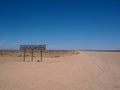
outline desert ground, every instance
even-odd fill
[[[120,90],[120,52],[111,52],[105,51],[107,52],[101,51],[65,51],[67,50],[59,51],[45,51],[43,54],[43,61],[41,62],[37,62],[38,59],[39,61],[39,52],[35,51],[34,56],[34,60],[32,63],[30,60],[30,50],[26,55],[26,60],[24,63],[23,58],[23,52],[21,51],[7,51],[1,50],[0,53],[0,90]]]

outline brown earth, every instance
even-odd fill
[[[39,55],[37,51],[35,52],[34,61],[30,63],[30,56],[28,55],[26,63],[22,61],[23,58],[20,51],[16,51],[8,52],[4,51],[0,52],[0,90],[120,90],[120,69],[119,71],[120,65],[120,52],[100,52],[94,51],[96,52],[90,51],[56,51],[44,52],[44,57],[43,62],[37,62],[35,61],[39,59]],[[28,54],[30,53],[29,51]]]

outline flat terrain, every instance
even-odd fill
[[[41,62],[37,62],[35,61],[39,59],[38,55],[40,55],[36,52],[34,58],[34,62],[30,62],[30,56],[28,52],[26,63],[22,61],[23,58],[21,54],[23,52],[10,52],[2,51],[0,55],[0,90],[120,90],[120,52],[108,52],[88,51],[52,51],[44,53],[44,58],[42,64]]]

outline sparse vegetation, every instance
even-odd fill
[[[62,57],[68,55],[75,55],[79,54],[79,51],[73,50],[45,50],[47,51],[43,51],[43,57],[47,58],[52,57]],[[0,56],[10,56],[19,57],[23,57],[23,51],[17,50],[0,50]],[[40,52],[38,51],[34,51],[34,57],[39,57],[40,56]],[[32,56],[31,55],[31,51],[26,51],[26,57]]]

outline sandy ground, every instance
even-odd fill
[[[28,62],[30,61],[25,62],[18,60],[18,56],[17,58],[13,57],[0,57],[0,90],[120,90],[120,52],[95,52],[81,51],[79,55],[74,55],[61,57],[55,58],[45,58],[42,63],[40,62]],[[15,60],[10,60],[13,59]]]

